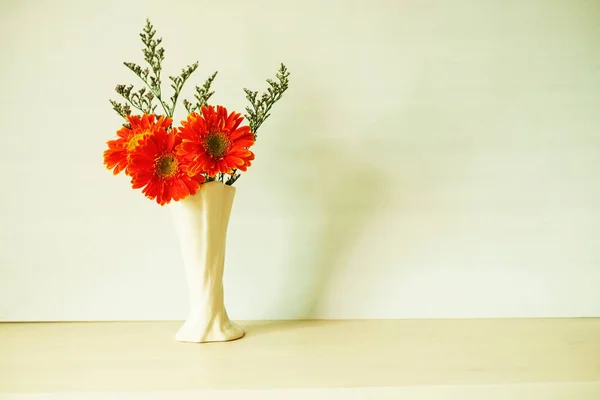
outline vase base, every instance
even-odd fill
[[[236,324],[230,321],[224,324],[220,324],[207,328],[205,322],[204,324],[196,322],[186,321],[177,333],[176,336],[176,340],[182,342],[202,343],[213,342],[224,342],[236,340],[242,338],[245,334],[244,330]]]

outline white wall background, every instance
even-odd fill
[[[282,60],[291,70],[291,87],[260,131],[255,165],[240,179],[230,226],[225,281],[228,310],[234,319],[305,318],[415,318],[600,316],[600,2],[580,0],[484,1],[479,0],[431,1],[403,0],[343,1],[322,0],[186,1],[0,1],[1,177],[0,320],[59,320],[184,319],[187,297],[179,251],[168,209],[160,207],[131,189],[124,176],[114,177],[102,165],[102,150],[122,122],[107,103],[117,83],[138,83],[121,61],[142,62],[138,35],[147,16],[155,23],[167,50],[166,70],[170,75],[197,59],[201,63],[185,94],[218,69],[214,101],[241,111],[246,104],[241,87],[263,88]]]

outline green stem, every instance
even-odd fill
[[[135,104],[133,102],[130,98],[124,97],[126,96],[121,95],[125,100],[134,107],[139,110],[143,113],[144,113],[144,110]]]
[[[147,80],[136,74],[142,81],[150,90],[153,94],[159,101],[163,108],[163,109],[168,117],[172,118],[173,114],[169,112],[169,108],[163,101],[161,97],[161,95],[160,84],[157,88],[157,90],[150,85]],[[159,82],[160,78],[160,71],[156,76],[157,83]]]
[[[176,90],[173,96],[173,102],[171,110],[171,118],[174,113],[174,112],[178,98],[189,76],[182,80],[180,87],[179,85],[179,90]]]
[[[229,179],[226,181],[226,185],[233,185],[241,175],[236,176],[237,169],[234,169],[230,175],[231,175]]]

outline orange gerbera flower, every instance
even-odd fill
[[[240,113],[233,112],[228,115],[226,108],[218,105],[215,112],[214,106],[203,106],[200,114],[192,112],[177,131],[182,140],[182,144],[177,149],[178,155],[191,159],[187,170],[192,174],[204,173],[212,177],[219,173],[231,173],[234,168],[245,172],[250,165],[255,156],[248,148],[254,144],[254,136],[249,126],[240,126],[243,119]]]
[[[194,194],[205,180],[204,176],[200,174],[190,176],[187,171],[187,165],[184,159],[176,154],[175,148],[182,141],[173,133],[168,133],[164,130],[160,130],[151,135],[146,137],[130,155],[129,168],[132,178],[131,182],[134,189],[143,188],[142,192],[150,199],[155,199],[161,205],[167,204],[172,200],[177,201]]]
[[[127,117],[130,127],[123,127],[117,131],[118,139],[107,141],[108,149],[104,151],[104,163],[109,170],[113,168],[113,174],[117,174],[124,170],[126,175],[130,175],[127,168],[128,164],[129,155],[139,144],[144,138],[158,131],[166,131],[172,123],[172,119],[161,115],[155,123],[155,116],[151,114],[143,114],[141,117],[136,115],[128,115]]]

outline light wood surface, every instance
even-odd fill
[[[49,393],[69,395],[100,393],[214,393],[213,399],[231,390],[288,390],[290,397],[300,389],[371,390],[371,398],[378,398],[374,394],[396,389],[410,392],[443,390],[452,391],[471,387],[474,391],[486,387],[535,389],[544,388],[555,395],[562,390],[571,397],[576,389],[579,396],[600,394],[600,319],[510,319],[504,320],[396,320],[239,322],[248,333],[242,340],[225,343],[196,344],[175,342],[174,335],[181,322],[0,323],[0,396]],[[563,385],[550,390],[548,385]],[[486,398],[493,398],[488,390]]]

